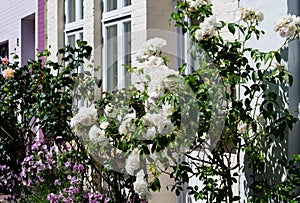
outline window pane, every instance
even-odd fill
[[[69,45],[73,47],[75,47],[76,42],[75,39],[75,35],[69,35],[67,38],[67,45]]]
[[[117,39],[117,25],[115,25],[107,27],[106,32],[107,30],[107,48],[106,52],[107,58],[107,85],[108,91],[112,91],[117,89],[118,77],[117,79],[118,74],[117,72],[118,68],[117,57],[118,48]]]
[[[0,46],[0,57],[3,58],[8,58],[8,40],[7,42],[1,43]]]
[[[73,22],[74,22],[76,17],[75,10],[75,0],[67,0],[68,4],[68,9],[67,7],[68,11],[68,23]]]
[[[130,65],[131,61],[131,22],[125,22],[124,25],[124,56],[125,54],[124,62],[126,65]],[[125,84],[126,86],[130,84],[131,80],[130,74],[126,72],[128,71],[126,70],[124,71],[126,71],[124,75],[125,75],[126,78],[124,79],[126,80]]]
[[[110,11],[118,9],[117,8],[117,0],[108,0],[106,2],[107,8],[107,12]]]
[[[124,0],[124,6],[127,6],[131,5],[131,0]]]
[[[80,15],[80,19],[83,19],[84,13],[84,0],[79,0],[81,1],[80,4],[81,7],[80,11],[81,11]]]

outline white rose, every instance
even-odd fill
[[[260,22],[262,22],[264,19],[264,14],[261,12],[256,10],[255,13],[256,19]]]
[[[166,116],[169,116],[173,114],[174,113],[174,109],[173,105],[169,104],[163,104],[162,107],[162,114]]]
[[[145,114],[142,118],[144,126],[150,126],[150,127],[154,125],[156,125],[158,118],[160,115],[158,114],[154,114],[149,113]]]
[[[148,189],[148,185],[144,178],[144,171],[142,170],[140,170],[137,175],[136,181],[133,183],[134,189],[134,190],[138,195],[139,193],[139,195],[141,199],[145,199],[148,200],[152,198],[152,196]]]
[[[208,39],[216,35],[216,31],[218,27],[221,27],[221,23],[217,21],[215,16],[211,16],[207,18],[205,18],[205,20],[201,23],[200,23],[199,27],[200,28],[195,31],[195,39],[199,41],[202,40]]]
[[[163,135],[170,134],[171,134],[174,128],[174,124],[169,119],[161,117],[164,118],[157,123],[158,132]]]
[[[241,20],[245,22],[249,21],[250,20],[254,20],[254,19],[260,22],[264,20],[264,14],[261,12],[253,8],[245,8],[243,7],[238,11],[237,20]]]
[[[105,146],[106,145],[108,141],[106,137],[105,138],[105,134],[104,130],[103,130],[99,128],[95,125],[93,125],[89,132],[89,137],[92,142],[100,144],[101,146]]]
[[[105,129],[109,126],[109,122],[105,121],[100,124],[100,128],[104,130]]]
[[[92,117],[88,114],[76,114],[71,120],[71,125],[74,127],[79,125],[80,124],[87,127],[92,125],[93,123]]]
[[[152,139],[156,137],[156,129],[153,125],[151,128],[150,126],[147,130],[145,139],[146,138],[147,139]]]
[[[163,40],[165,39],[154,37],[156,38],[154,38],[147,40],[145,44],[144,43],[145,48],[151,52],[155,52],[154,53],[158,51],[161,51],[164,46],[166,46],[166,40]]]
[[[190,7],[196,8],[201,5],[211,4],[210,3],[212,2],[209,0],[187,0],[188,4],[189,2]]]
[[[78,114],[87,115],[89,115],[91,118],[92,122],[95,122],[97,119],[97,109],[93,106],[89,107],[81,107],[79,110]]]
[[[136,153],[135,151],[131,153],[128,157],[125,164],[125,168],[127,173],[133,176],[136,169],[137,170],[140,166],[140,159],[137,153],[137,151]]]
[[[299,28],[299,24],[300,18],[295,16],[296,15],[287,15],[289,16],[284,16],[281,20],[276,23],[274,29],[277,32],[279,32],[280,36],[284,38],[291,38],[295,36],[296,32],[298,32],[297,25]]]
[[[134,123],[134,119],[132,118],[125,118],[122,122],[118,129],[119,133],[125,135],[129,135],[131,132],[135,132],[136,128],[135,124]]]
[[[147,52],[148,51],[146,51],[139,53],[135,54],[135,57],[134,58],[138,61],[136,62],[143,63],[144,63],[146,59],[147,61],[149,57],[149,56]]]
[[[149,97],[149,102],[151,103],[155,102],[153,103],[156,103],[156,100],[162,96],[163,96],[164,91],[164,87],[163,89],[162,85],[153,84],[149,84],[148,91],[147,93]]]
[[[159,66],[163,66],[164,64],[163,59],[160,57],[154,56],[150,56],[144,63],[144,67],[149,68],[157,67]]]
[[[240,121],[237,126],[237,133],[241,134],[245,134],[247,131],[247,124],[243,123],[245,122]]]

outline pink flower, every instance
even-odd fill
[[[15,71],[10,68],[8,68],[2,72],[2,74],[4,78],[9,80],[10,79],[14,77],[14,75]]]

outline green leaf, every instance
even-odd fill
[[[228,29],[234,36],[235,32],[235,24],[233,23],[229,23],[228,25]]]
[[[275,58],[276,60],[280,65],[282,57],[281,56],[279,52],[275,52]]]
[[[160,181],[160,180],[156,177],[151,184],[150,188],[154,191],[160,191],[161,186]]]

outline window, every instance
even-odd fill
[[[131,0],[124,0],[124,6],[127,6],[131,5]]]
[[[75,7],[75,0],[68,0],[69,2],[67,9],[68,9],[68,21],[66,22],[70,23],[75,21],[76,20]]]
[[[83,39],[83,35],[82,30],[77,32],[72,32],[69,34],[67,33],[66,41],[66,45],[69,45],[73,47],[76,46],[76,42],[77,40],[81,40]]]
[[[129,65],[131,61],[131,20],[130,9],[131,1],[125,0],[107,0],[104,5],[103,22],[103,50],[103,87],[104,91],[112,91],[126,87],[130,82],[130,77],[127,73],[125,65]]]
[[[65,14],[66,18],[65,27],[65,45],[69,45],[74,47],[76,45],[76,41],[80,39],[81,41],[83,38],[83,4],[84,0],[65,0]]]
[[[8,51],[9,53],[8,48],[8,41],[6,41],[1,43],[0,44],[0,58],[8,58],[9,54]]]
[[[105,1],[107,2],[106,6],[107,4],[107,10],[106,11],[108,12],[114,10],[118,9],[117,8],[117,0],[109,0]]]
[[[66,29],[70,29],[71,27],[75,27],[79,25],[77,24],[82,24],[84,12],[84,0],[65,0],[65,9],[66,25]]]
[[[79,40],[83,40],[83,4],[84,0],[65,0],[65,14],[66,18],[65,27],[65,45],[69,45],[73,47],[77,46],[76,45],[76,41]],[[83,71],[81,66],[79,72]]]

